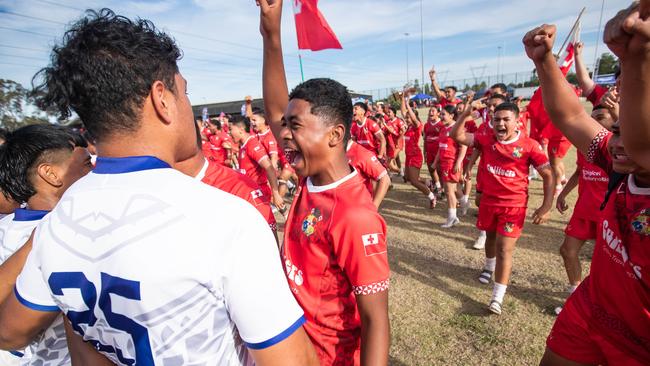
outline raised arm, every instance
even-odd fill
[[[588,96],[592,92],[595,85],[594,81],[590,77],[582,56],[582,52],[584,48],[584,44],[582,42],[578,42],[575,48],[575,67],[577,79],[579,85],[582,90],[583,96]]]
[[[527,56],[535,63],[542,90],[542,95],[545,108],[553,123],[583,154],[587,154],[590,144],[602,128],[599,124],[588,115],[572,88],[562,74],[552,53],[552,49],[556,36],[556,26],[545,24],[532,30],[526,34],[523,40]]]
[[[473,145],[474,141],[474,137],[472,133],[467,133],[465,130],[465,124],[468,119],[471,115],[473,107],[472,106],[472,102],[474,95],[473,93],[469,93],[465,108],[461,114],[457,118],[457,120],[450,133],[450,136],[458,143],[464,146],[469,146]]]
[[[444,95],[437,83],[436,76],[436,71],[432,68],[429,72],[429,74],[432,86],[432,89],[435,94],[438,101],[440,103],[440,99],[444,97]]]
[[[257,0],[260,7],[260,30],[263,40],[263,96],[266,118],[277,141],[279,142],[283,141],[281,135],[282,125],[282,121],[288,102],[288,91],[283,59],[281,40],[281,28],[282,0]]]
[[[607,23],[604,35],[604,39],[611,51],[619,57],[621,68],[620,128],[626,152],[634,162],[646,169],[650,169],[650,115],[650,61],[650,0],[640,0],[638,4],[634,3],[628,8],[622,11]]]
[[[402,112],[403,114],[405,109],[409,116],[412,123],[418,126],[421,122],[417,116],[413,111],[411,105],[410,107],[409,99],[410,95],[408,91],[403,92],[404,97],[402,101]]]

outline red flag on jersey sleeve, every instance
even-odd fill
[[[342,49],[342,46],[331,28],[317,7],[318,0],[292,0],[295,19],[298,42],[298,49],[309,49],[313,51],[317,51],[325,49]]]

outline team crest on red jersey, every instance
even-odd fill
[[[512,233],[514,230],[514,224],[510,222],[506,222],[504,226],[504,232],[507,233]]]
[[[631,225],[633,230],[637,233],[641,235],[650,236],[650,209],[642,209],[639,213],[632,221]]]
[[[523,155],[523,148],[521,147],[515,147],[513,150],[512,156],[516,158],[521,158]]]
[[[321,211],[317,208],[312,208],[310,213],[304,218],[302,225],[302,230],[304,234],[308,237],[314,233],[315,229],[315,225],[322,220]]]

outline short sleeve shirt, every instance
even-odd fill
[[[381,128],[375,121],[370,118],[366,117],[364,121],[360,125],[357,121],[353,121],[350,129],[351,135],[356,142],[367,149],[377,153],[380,146],[379,142],[377,138],[376,134],[381,132]]]
[[[380,163],[376,155],[355,142],[351,141],[348,149],[346,153],[350,163],[364,180],[364,184],[372,196],[374,192],[374,182],[376,182],[388,174],[385,167]]]
[[[246,175],[260,185],[265,185],[269,182],[265,171],[260,164],[263,159],[268,158],[267,152],[260,142],[255,136],[251,135],[240,148],[238,159],[239,159],[239,166],[241,173]]]

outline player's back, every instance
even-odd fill
[[[116,159],[100,158],[94,172],[81,179],[67,190],[59,204],[37,229],[33,250],[17,282],[17,294],[27,306],[39,306],[43,309],[59,307],[67,314],[75,330],[116,364],[166,365],[170,364],[237,365],[252,363],[244,346],[264,348],[280,341],[290,334],[286,332],[300,325],[302,312],[291,296],[278,259],[274,237],[264,221],[254,208],[238,198],[210,187],[169,168],[167,164],[152,156]]]

